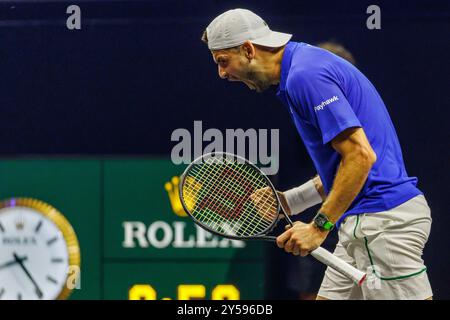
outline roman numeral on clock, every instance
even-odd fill
[[[51,261],[51,263],[63,263],[64,260],[61,258],[52,258]]]
[[[57,280],[56,280],[49,275],[47,275],[46,279],[50,282],[54,284],[57,284]]]
[[[42,220],[40,220],[35,229],[35,233],[38,233],[42,225]]]
[[[58,240],[58,237],[56,236],[52,238],[47,241],[47,245],[49,246],[51,245]]]

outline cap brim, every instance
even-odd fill
[[[268,47],[272,47],[274,48],[283,46],[287,44],[291,38],[292,34],[283,33],[274,31],[271,31],[269,35],[257,39],[251,40],[249,41],[254,44]]]

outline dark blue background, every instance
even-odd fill
[[[449,239],[450,213],[448,207],[450,147],[449,138],[450,76],[450,7],[448,1],[263,1],[165,1],[127,1],[13,1],[0,3],[0,68],[1,148],[3,156],[34,154],[71,154],[91,155],[117,154],[168,155],[174,144],[170,140],[171,132],[178,127],[192,129],[194,120],[202,120],[204,128],[281,128],[281,169],[276,181],[279,188],[284,189],[300,183],[315,173],[287,112],[274,96],[275,88],[263,94],[252,93],[245,85],[225,82],[219,79],[209,52],[200,39],[202,31],[215,16],[230,8],[245,7],[261,15],[273,29],[295,34],[293,40],[312,43],[334,39],[345,45],[355,56],[357,65],[376,86],[388,107],[400,139],[408,172],[419,177],[419,185],[429,201],[434,219],[432,232],[425,256],[436,298],[450,298],[450,276],[448,270],[450,260]],[[65,27],[66,7],[70,4],[79,4],[82,11],[82,30],[70,31]],[[374,3],[381,7],[382,30],[367,30],[366,25],[366,7]],[[284,279],[274,272],[270,297],[288,297],[283,287]]]

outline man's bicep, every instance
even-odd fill
[[[374,162],[376,159],[376,155],[362,127],[353,127],[347,129],[343,131],[334,138],[331,142],[332,147],[343,157],[353,154],[358,154],[368,158]]]

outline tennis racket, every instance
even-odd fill
[[[247,160],[234,154],[222,152],[216,152],[203,155],[192,162],[186,169],[180,178],[179,193],[181,202],[185,210],[197,225],[214,234],[227,238],[239,240],[257,240],[276,241],[276,237],[268,235],[276,225],[282,210],[281,204],[276,191],[271,182],[261,170]],[[350,265],[320,246],[310,253],[316,259],[346,276],[359,285],[365,280],[366,274]],[[285,214],[288,223],[292,226],[292,220]],[[255,202],[255,194],[258,199]]]

